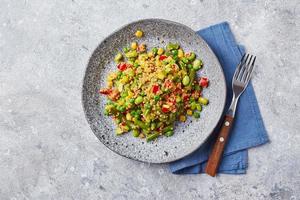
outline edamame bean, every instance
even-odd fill
[[[143,97],[142,96],[138,96],[135,100],[134,102],[135,104],[139,104],[142,103],[143,99]]]
[[[210,102],[209,101],[208,99],[203,97],[199,97],[198,102],[204,105],[206,105]]]
[[[196,70],[199,70],[200,69],[202,65],[202,61],[198,59],[194,60],[193,64],[193,68]]]
[[[132,133],[134,137],[138,137],[139,135],[139,131],[135,129],[134,129]]]
[[[169,137],[173,135],[175,133],[173,131],[169,131],[164,134],[168,137]]]
[[[182,82],[184,86],[187,86],[189,84],[190,80],[189,76],[186,75],[183,79]]]

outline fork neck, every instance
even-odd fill
[[[229,108],[226,114],[234,118],[237,104],[240,94],[239,96],[236,96],[234,93],[233,95],[232,100]]]

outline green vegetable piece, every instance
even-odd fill
[[[139,135],[139,131],[135,129],[134,129],[132,133],[132,134],[134,137],[138,137]]]
[[[165,127],[162,131],[162,133],[165,133],[169,131],[173,131],[174,127],[173,129],[173,126],[169,126]]]
[[[138,55],[136,51],[130,51],[126,53],[125,52],[125,56],[128,58],[136,58]]]
[[[142,96],[138,96],[135,100],[134,103],[138,105],[139,104],[143,102],[143,97]]]
[[[156,128],[156,123],[152,122],[154,123],[151,123],[150,129],[153,130]]]
[[[196,75],[196,71],[193,69],[191,69],[189,75],[190,82],[189,85],[191,86],[193,83]]]
[[[182,82],[184,86],[187,86],[189,84],[190,80],[189,76],[186,75],[183,79]]]
[[[197,103],[193,102],[191,104],[191,109],[194,110],[195,110],[197,105],[195,104]]]
[[[196,104],[196,108],[199,112],[200,111],[202,110],[202,106],[200,104]]]
[[[202,105],[206,105],[210,102],[209,101],[208,99],[203,97],[199,97],[198,102],[202,104]]]
[[[192,69],[193,67],[193,65],[191,64],[189,64],[187,65],[189,69]]]
[[[159,95],[155,95],[154,98],[155,101],[159,101],[160,97]]]
[[[198,59],[196,59],[195,61],[194,59],[193,65],[193,69],[198,70],[200,69],[202,65],[202,61]]]
[[[149,142],[155,139],[159,136],[159,133],[154,133],[150,135],[149,134],[146,138],[146,141]]]
[[[137,119],[135,119],[134,122],[136,125],[143,129],[148,129],[149,127],[143,122]]]
[[[124,56],[120,53],[119,53],[115,56],[114,61],[117,63],[121,62],[120,61],[123,57]]]
[[[148,103],[146,104],[145,105],[146,110],[147,109],[151,109],[151,105]]]
[[[190,61],[186,58],[182,58],[182,62],[186,64]]]
[[[168,137],[169,137],[173,135],[175,133],[173,131],[169,131],[164,134]]]
[[[123,50],[125,53],[129,52],[130,49],[128,47],[124,47]]]
[[[166,49],[170,51],[171,50],[179,49],[179,44],[175,43],[169,43],[166,48],[168,48]]]
[[[200,113],[198,112],[194,112],[193,115],[195,118],[200,118]]]
[[[108,116],[109,114],[110,113],[106,110],[104,110],[104,115]]]
[[[191,52],[190,55],[187,56],[187,59],[190,61],[194,61],[196,57],[195,53]]]
[[[134,67],[136,68],[140,66],[139,65],[138,63],[134,63]]]
[[[132,98],[128,101],[132,104],[133,104],[135,100],[136,99]]]
[[[151,49],[153,50],[151,50],[155,57],[156,53],[157,55],[158,50],[155,46],[154,48]]]

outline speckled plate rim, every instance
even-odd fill
[[[191,154],[203,145],[213,133],[220,121],[223,115],[225,107],[226,101],[227,92],[226,81],[223,68],[222,68],[220,63],[218,59],[215,54],[210,47],[203,38],[192,29],[189,27],[183,24],[169,20],[158,18],[149,18],[145,19],[142,19],[134,21],[133,21],[122,26],[111,33],[103,39],[100,42],[94,50],[90,57],[89,58],[84,72],[84,76],[82,80],[81,101],[85,117],[92,131],[99,141],[104,145],[110,150],[115,153],[123,157],[140,162],[146,163],[159,164],[170,163],[181,159]],[[156,162],[152,162],[140,160],[120,153],[111,148],[110,147],[110,146],[98,139],[97,135],[94,132],[88,118],[87,113],[87,109],[85,108],[84,101],[84,83],[87,78],[87,74],[88,68],[91,63],[92,58],[97,54],[97,51],[99,47],[105,40],[126,27],[131,25],[131,24],[144,22],[145,21],[150,21],[152,20],[157,21],[161,21],[163,22],[176,24],[186,28],[190,30],[195,33],[196,37],[199,37],[204,43],[211,55],[212,55],[221,71],[221,77],[223,82],[224,88],[223,87],[224,92],[224,96],[222,104],[222,111],[217,118],[219,119],[217,120],[216,120],[215,124],[212,129],[207,135],[207,136],[197,147],[193,149],[188,153],[182,156],[172,160],[166,161]]]

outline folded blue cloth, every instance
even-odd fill
[[[218,173],[235,174],[245,174],[248,166],[248,149],[268,142],[269,140],[261,116],[253,88],[250,82],[245,92],[241,96],[238,104],[233,128],[231,132],[230,138],[224,151],[224,155]],[[227,101],[225,110],[228,109],[232,96],[232,92],[231,81],[236,67],[245,51],[244,47],[237,44],[227,22],[226,22],[203,29],[197,32],[208,44],[216,55],[219,60],[225,74],[227,86]],[[170,163],[170,169],[172,173],[179,174],[195,174],[204,172],[207,160],[215,139],[218,129],[216,129],[209,140],[193,153],[177,161]]]

